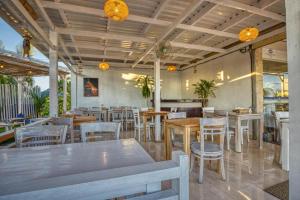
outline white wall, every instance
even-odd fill
[[[182,89],[182,98],[186,99],[193,98],[197,98],[197,96],[193,94],[195,88],[191,85],[202,79],[209,80],[217,80],[217,84],[221,84],[216,91],[216,98],[209,99],[209,105],[214,107],[218,109],[226,109],[228,110],[238,106],[241,107],[250,107],[252,104],[251,73],[251,65],[249,53],[243,54],[239,52],[234,53],[230,54],[212,61],[202,64],[197,67],[197,74],[193,73],[194,69],[193,68],[183,71],[181,75]],[[220,75],[223,70],[224,80],[218,80],[218,72],[220,77]],[[187,88],[186,82],[189,81],[189,87]]]
[[[241,107],[250,107],[252,104],[251,76],[250,57],[248,53],[244,54],[236,52],[198,66],[196,75],[193,73],[194,69],[193,68],[180,72],[171,73],[166,71],[161,72],[162,85],[161,96],[162,99],[193,99],[198,97],[193,94],[194,87],[191,85],[201,79],[212,80],[212,79],[216,80],[218,84],[221,84],[216,91],[216,98],[210,99],[209,104],[217,109],[232,109],[238,106]],[[153,76],[153,70],[144,71],[132,70],[117,71],[111,69],[105,72],[100,71],[96,68],[89,68],[83,71],[84,77],[99,78],[99,83],[100,93],[99,97],[83,97],[83,77],[78,76],[78,87],[77,91],[78,98],[77,107],[89,107],[105,105],[106,106],[119,106],[124,105],[141,107],[147,105],[141,94],[140,89],[134,87],[134,83],[130,82],[127,86],[124,79],[122,79],[122,73],[149,74]],[[72,108],[76,107],[76,79],[74,73],[72,76]],[[217,76],[223,71],[224,80],[217,80]],[[189,89],[186,88],[186,81],[189,81]]]
[[[122,78],[122,73],[148,74],[153,76],[153,70],[142,71],[140,70],[123,70],[123,71],[111,69],[105,72],[103,72],[96,68],[88,68],[82,72],[83,76],[78,76],[77,89],[77,107],[86,107],[101,106],[102,103],[105,106],[138,106],[136,107],[146,106],[146,100],[142,97],[140,88],[134,87],[134,82],[128,80],[126,85],[125,82],[127,81]],[[181,83],[180,76],[179,72],[172,73],[164,71],[161,71],[161,77],[162,83],[161,98],[170,99],[181,99]],[[95,78],[99,78],[99,97],[83,97],[83,77]],[[73,73],[71,77],[72,89],[72,108],[76,107],[76,77]]]

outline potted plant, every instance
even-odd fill
[[[208,105],[208,98],[211,97],[216,97],[215,92],[216,88],[216,84],[214,80],[210,81],[206,80],[200,80],[200,81],[192,85],[195,87],[194,94],[197,94],[198,96],[198,98],[200,98],[202,102],[202,107],[207,107]]]
[[[148,105],[148,99],[150,98],[152,91],[154,83],[153,79],[151,78],[153,77],[151,77],[147,75],[148,76],[139,76],[136,80],[137,86],[142,89],[141,90],[142,96],[146,99],[147,107]]]

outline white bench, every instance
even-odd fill
[[[40,200],[56,200],[60,199],[67,200],[90,200],[109,199],[126,196],[129,196],[131,200],[137,200],[141,199],[146,200],[169,200],[173,199],[184,200],[189,200],[189,166],[188,155],[178,151],[173,153],[173,160],[156,162],[128,167],[117,168],[69,175],[57,177],[48,178],[42,181],[31,182],[31,185],[25,187],[35,188],[34,191],[5,195],[0,197],[0,199],[11,200],[31,199]],[[161,183],[166,180],[172,180],[171,188],[163,191],[161,189]],[[142,194],[142,196],[136,196],[136,194]],[[24,189],[26,192],[26,188],[21,188]]]

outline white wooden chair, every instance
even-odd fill
[[[273,115],[275,119],[275,132],[278,134],[275,134],[275,138],[276,142],[280,143],[282,131],[282,128],[280,124],[280,120],[283,119],[289,119],[289,112],[273,112]]]
[[[221,172],[223,180],[225,180],[224,156],[224,137],[226,129],[226,118],[201,118],[200,121],[200,144],[199,142],[195,142],[191,144],[191,159],[190,157],[191,165],[191,171],[192,171],[194,163],[195,157],[199,158],[200,162],[199,175],[199,182],[201,183],[203,182],[204,164],[204,160],[220,160],[221,168]],[[221,137],[220,140],[220,144],[217,144],[205,141],[205,136],[207,135],[218,135]]]
[[[88,140],[93,139],[102,138],[104,132],[105,133],[113,133],[116,140],[119,140],[120,136],[120,130],[121,124],[117,122],[95,122],[93,123],[83,123],[80,125],[80,129],[81,137],[82,142],[88,142]],[[92,136],[89,134],[91,133],[95,134]],[[98,132],[101,135],[97,136]]]
[[[235,127],[230,126],[229,112],[228,111],[220,110],[215,110],[216,115],[223,116],[225,116],[226,122],[226,135],[225,133],[227,145],[227,150],[230,150],[230,141],[232,136],[234,136],[235,132]]]
[[[116,108],[118,109],[112,109],[111,114],[112,118],[112,122],[120,123],[121,125],[121,129],[123,132],[124,117],[124,110],[120,108]]]
[[[17,128],[16,130],[15,137],[16,147],[20,148],[25,147],[47,146],[50,145],[62,144],[65,143],[66,135],[66,134],[68,127],[64,125],[40,125],[36,126]]]
[[[124,122],[125,124],[125,129],[127,132],[128,128],[128,125],[132,126],[130,127],[134,126],[134,120],[133,113],[131,108],[126,107],[125,110],[125,114],[124,112],[125,116]]]
[[[55,125],[64,125],[68,127],[67,132],[66,139],[70,139],[68,140],[72,143],[74,143],[74,131],[73,122],[73,118],[67,118],[59,117],[55,117],[57,118],[52,118],[49,122],[50,124]]]
[[[204,107],[202,108],[203,118],[211,117],[210,116],[215,112],[215,108],[213,107]]]
[[[144,132],[144,134],[147,134],[147,137],[150,138],[150,126],[148,122],[147,125],[146,130],[143,130],[144,129],[144,125],[142,121],[141,121],[139,109],[132,109],[134,121],[134,138],[136,138],[136,134],[138,131],[138,139],[140,142],[141,136],[141,130],[145,131]]]
[[[170,112],[172,113],[168,113],[167,117],[169,118],[167,119],[183,119],[187,117],[186,112]],[[172,145],[175,146],[181,146],[182,148],[182,142],[179,143],[175,141],[175,135],[179,134],[177,133],[172,129],[171,132]]]

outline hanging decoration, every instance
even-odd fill
[[[167,67],[167,71],[172,72],[176,71],[177,69],[175,65],[171,65]]]
[[[240,41],[245,42],[253,41],[254,40],[258,37],[259,33],[259,30],[257,28],[249,27],[247,28],[246,28],[240,31],[239,36]]]
[[[104,8],[104,12],[107,17],[115,21],[121,21],[125,20],[128,16],[129,14],[129,10],[127,5],[124,0],[107,0],[105,3]]]
[[[31,37],[29,35],[25,35],[23,41],[23,57],[25,57],[30,58],[31,42],[30,43]]]
[[[110,67],[108,63],[104,62],[100,62],[102,63],[99,63],[99,69],[103,71],[107,71],[109,68]]]

